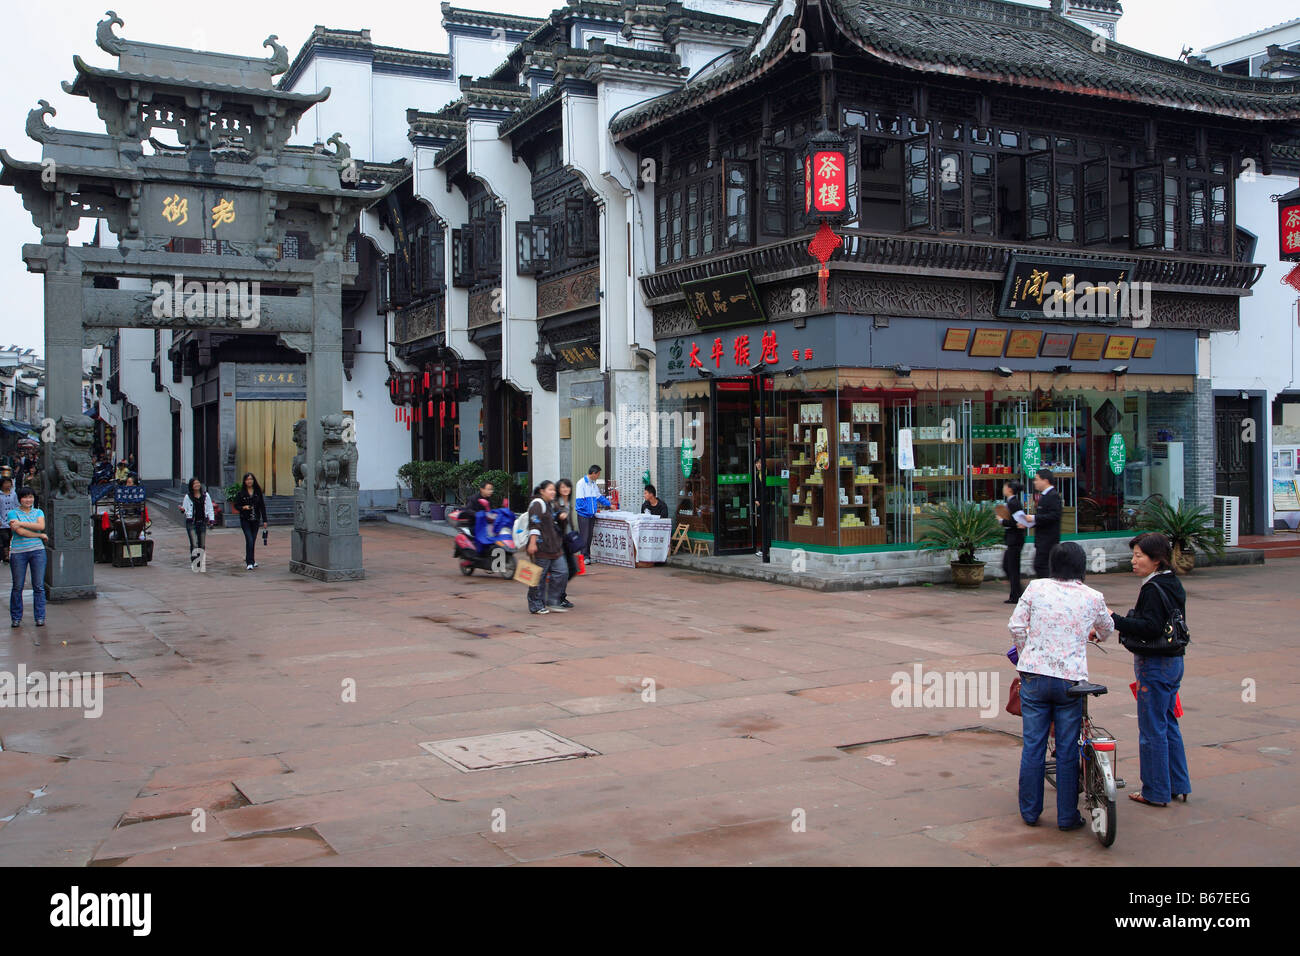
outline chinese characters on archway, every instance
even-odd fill
[[[163,198],[161,214],[164,220],[173,225],[180,226],[188,223],[188,199],[176,193]],[[233,203],[228,199],[223,197],[211,209],[212,227],[214,231],[221,225],[234,222],[236,218],[236,211]]]
[[[779,360],[777,333],[773,330],[765,331],[756,345],[751,343],[751,337],[748,333],[733,335],[727,343],[722,336],[715,337],[708,356],[716,369],[721,370],[724,358],[730,355],[734,368],[747,372],[755,363],[752,359],[753,349],[757,347],[761,364],[778,364]],[[689,368],[705,368],[700,345],[693,342],[689,359]],[[814,349],[805,347],[802,351],[802,358],[806,361],[813,359]],[[793,361],[800,361],[801,349],[795,348],[791,352]]]

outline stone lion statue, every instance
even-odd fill
[[[323,443],[321,457],[316,469],[317,489],[342,488],[356,490],[360,487],[356,477],[358,454],[356,444],[344,441],[345,420],[341,414],[322,416]]]
[[[56,440],[49,454],[51,482],[51,498],[72,498],[87,496],[93,469],[90,453],[94,438],[94,425],[88,419],[64,415],[58,421],[56,427]]]
[[[292,459],[291,471],[296,484],[300,484],[306,477],[307,440],[306,435],[307,419],[300,419],[293,425],[293,440],[298,450],[297,454]]]

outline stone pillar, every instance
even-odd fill
[[[341,261],[338,252],[329,251],[317,261],[312,289],[313,327],[311,347],[307,357],[306,478],[295,494],[294,552],[290,570],[325,581],[358,580],[364,577],[358,519],[358,495],[356,489],[327,482],[323,467],[325,453],[338,451],[338,444],[328,445],[321,419],[327,416],[342,416],[342,338]]]
[[[61,494],[55,460],[60,447],[82,450],[82,467],[90,468],[90,446],[64,445],[68,437],[65,421],[90,429],[93,423],[83,414],[82,383],[83,309],[82,264],[69,246],[49,246],[44,281],[45,358],[46,362],[46,417],[57,423],[58,445],[45,440],[42,448],[44,492],[40,505],[46,515],[47,551],[47,598],[52,601],[97,597],[94,581],[93,536],[90,499],[87,493]],[[80,484],[88,488],[89,471]]]

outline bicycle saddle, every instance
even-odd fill
[[[1075,697],[1079,697],[1087,695],[1095,695],[1099,696],[1107,693],[1107,687],[1104,685],[1096,684],[1085,681],[1080,681],[1066,689],[1067,696]]]

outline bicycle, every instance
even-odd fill
[[[1118,789],[1124,787],[1124,781],[1116,776],[1117,762],[1117,740],[1104,729],[1093,725],[1088,710],[1088,697],[1105,695],[1109,689],[1104,685],[1080,681],[1066,690],[1068,696],[1082,698],[1082,715],[1079,740],[1079,790],[1084,796],[1088,821],[1103,847],[1110,847],[1115,841],[1117,829],[1116,798]],[[1057,787],[1057,766],[1054,733],[1054,728],[1049,741],[1050,758],[1046,761],[1045,772],[1046,778],[1053,788]]]

